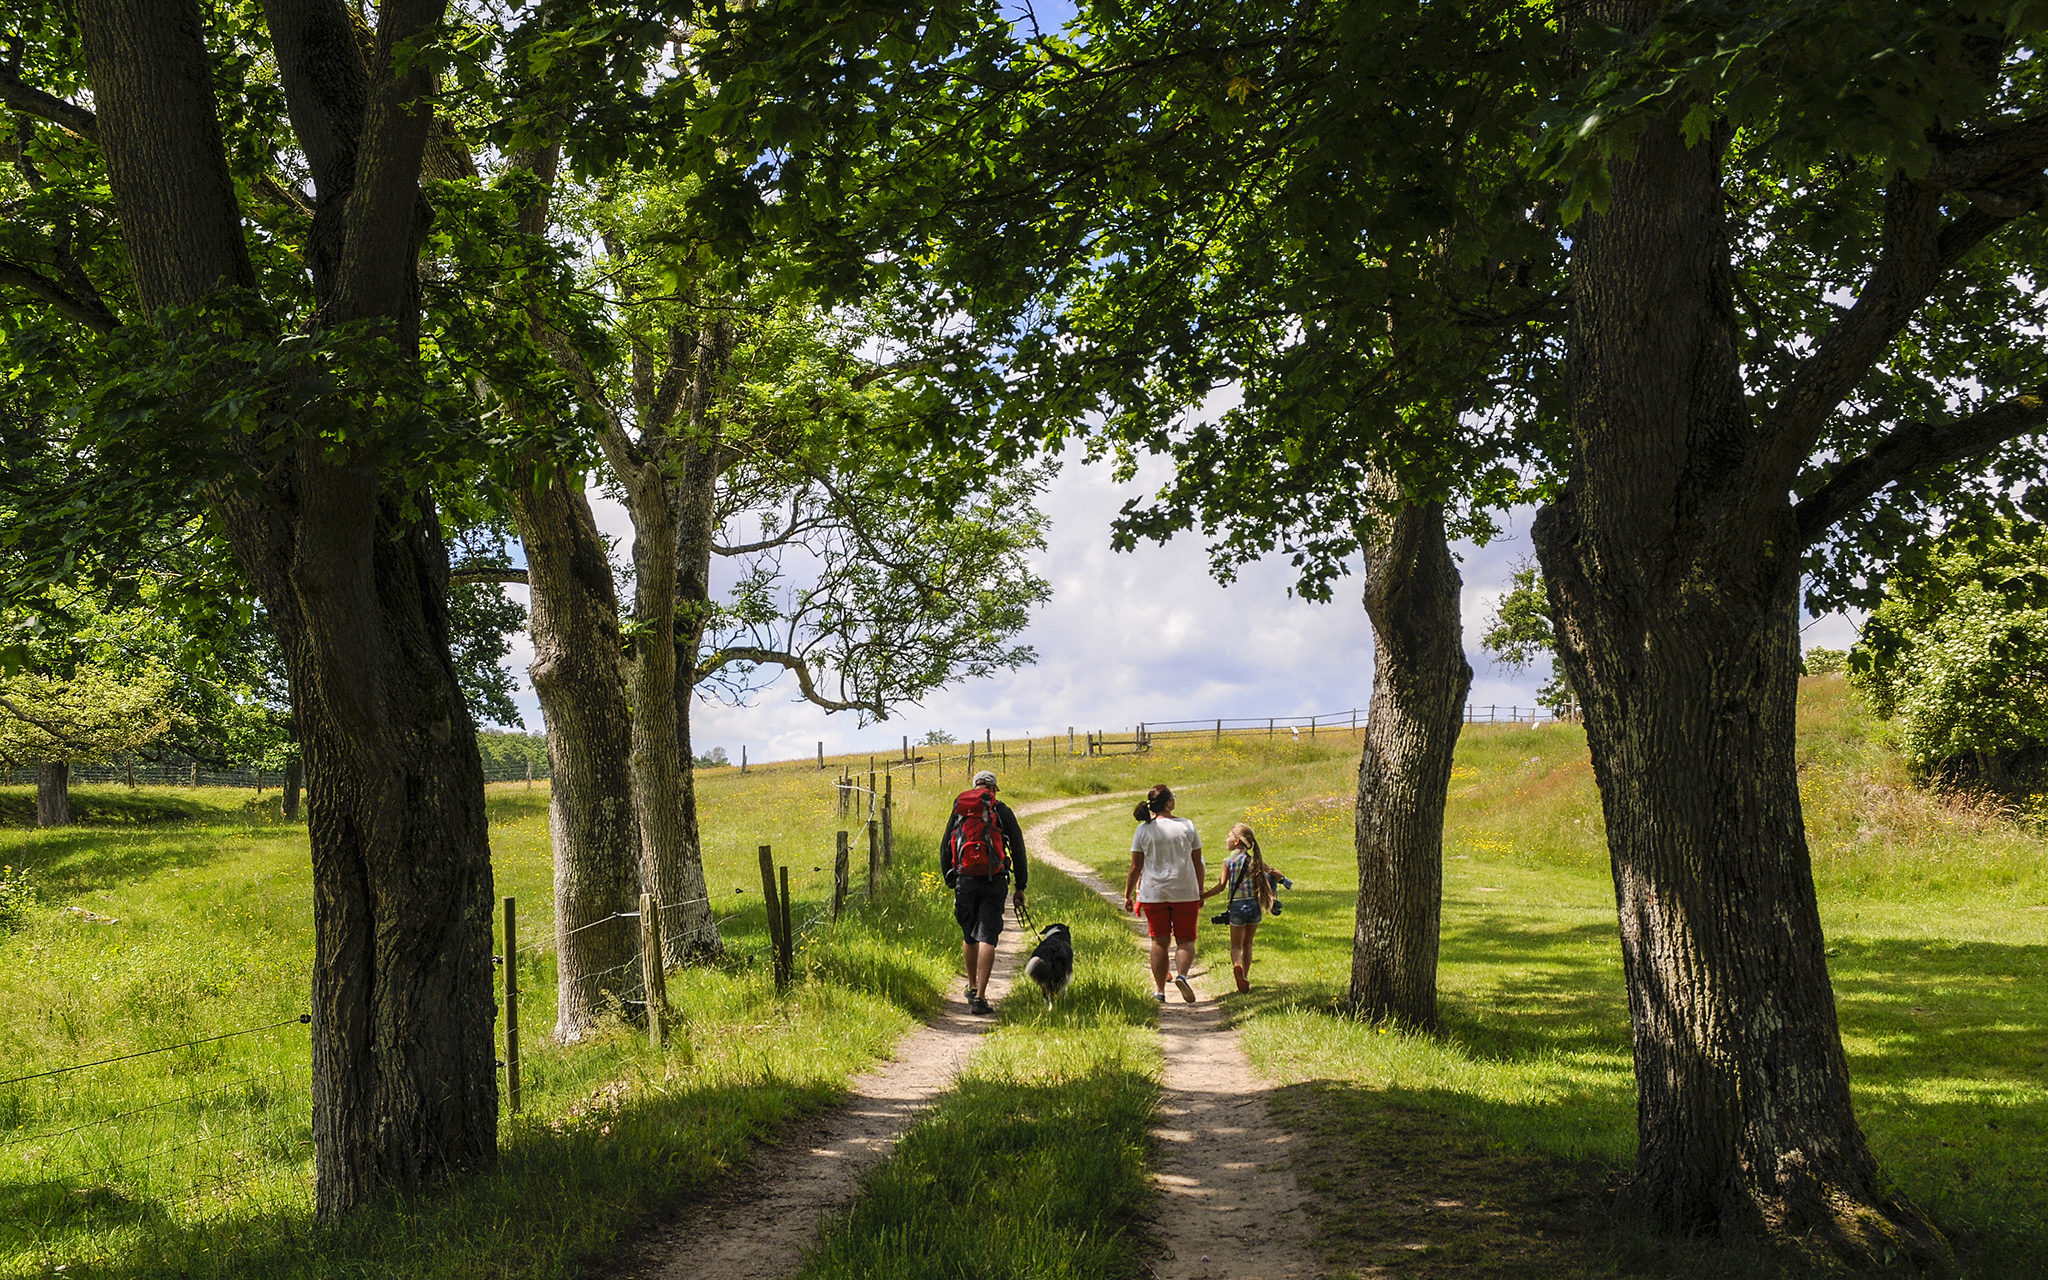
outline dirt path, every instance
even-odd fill
[[[849,1081],[847,1101],[834,1110],[795,1124],[777,1145],[761,1148],[715,1199],[692,1206],[681,1219],[652,1231],[605,1273],[620,1280],[768,1280],[793,1274],[813,1244],[821,1217],[851,1200],[862,1175],[883,1161],[919,1114],[949,1088],[994,1021],[968,1014],[960,985],[951,985],[944,1008],[930,1024],[915,1029],[898,1042],[893,1061]],[[990,981],[991,1001],[999,1001],[1008,990],[1023,946],[1013,908],[1005,914],[1009,931]],[[1016,807],[1020,819],[1102,799],[1091,796],[1033,802]],[[1064,814],[1029,826],[1030,850],[1042,847],[1045,833],[1077,815]]]
[[[1312,1227],[1292,1163],[1293,1139],[1270,1119],[1267,1098],[1272,1086],[1254,1075],[1236,1030],[1227,1025],[1199,966],[1194,981],[1200,1000],[1188,1005],[1171,992],[1160,1014],[1165,1080],[1153,1167],[1159,1192],[1154,1227],[1165,1248],[1152,1273],[1162,1280],[1307,1280],[1327,1274],[1316,1261]],[[1122,912],[1122,886],[1110,886],[1092,868],[1063,855],[1042,835],[1032,856],[1095,890]],[[1201,947],[1227,959],[1227,932],[1204,924]],[[1082,815],[1062,815],[1062,824]]]

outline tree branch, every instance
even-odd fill
[[[529,575],[526,569],[487,565],[466,564],[453,567],[450,572],[449,582],[451,586],[462,585],[475,585],[491,583],[529,585]]]
[[[1830,479],[1794,508],[1802,547],[1811,545],[1833,525],[1854,512],[1887,485],[1957,461],[2011,439],[2039,431],[2048,421],[2048,385],[2036,387],[1949,423],[1912,423],[1896,429],[1860,456],[1841,465]]]
[[[1943,191],[1995,191],[2039,173],[2048,163],[2048,116],[2032,116],[1975,136],[1959,139],[1942,147],[1940,156],[1931,167],[1925,181]]]
[[[1943,219],[1941,190],[1931,183],[1909,181],[1900,175],[1885,196],[1879,257],[1854,305],[1821,337],[1769,416],[1766,437],[1769,442],[1761,459],[1770,488],[1781,492],[1780,477],[1787,485],[1809,455],[1825,423],[1961,257],[2010,219],[1974,207],[1952,219]]]
[[[700,683],[728,665],[738,662],[780,666],[796,674],[804,699],[828,711],[851,710],[867,712],[879,719],[886,718],[886,709],[879,701],[839,700],[824,696],[817,688],[808,663],[800,656],[787,652],[759,647],[741,646],[720,649],[697,666],[693,683]]]
[[[29,267],[5,258],[0,258],[0,285],[12,285],[23,289],[69,318],[102,334],[112,332],[120,323],[97,298],[80,298],[54,281]]]
[[[11,69],[0,69],[0,103],[63,128],[81,138],[93,142],[98,141],[96,116],[92,111],[23,83]]]

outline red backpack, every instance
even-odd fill
[[[1007,861],[1004,837],[997,814],[994,793],[987,788],[974,788],[962,793],[956,798],[953,811],[957,821],[953,827],[952,865],[959,874],[971,876],[993,876],[1007,873]]]

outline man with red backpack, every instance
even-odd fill
[[[993,1012],[985,995],[1003,925],[1004,905],[1013,868],[1015,876],[1015,903],[1020,913],[1024,908],[1028,869],[1021,830],[1012,809],[994,796],[999,789],[994,773],[985,771],[975,774],[972,787],[957,797],[941,843],[941,869],[946,883],[955,892],[955,914],[963,933],[963,962],[967,978],[966,995],[970,1012],[983,1016]]]

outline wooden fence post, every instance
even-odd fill
[[[823,771],[825,767],[823,748],[823,744],[821,740],[817,745],[818,770]]]
[[[993,755],[992,729],[985,728],[985,755]]]
[[[893,775],[887,775],[884,780],[884,793],[880,816],[881,830],[882,865],[886,869],[893,865]]]
[[[871,821],[875,816],[877,805],[877,777],[874,758],[871,756],[868,778],[868,811]]]
[[[652,895],[644,892],[640,897],[641,958],[643,973],[643,988],[650,1044],[658,1049],[665,1041],[666,997],[658,907]]]
[[[1027,757],[1025,767],[1028,772],[1033,768],[1033,740],[1027,737],[1026,742]]]
[[[778,903],[771,845],[761,845],[759,849],[759,862],[762,878],[764,902],[767,914],[773,968],[778,991],[786,990],[787,980],[781,964],[782,946],[781,935],[782,913]]]
[[[869,886],[869,896],[874,898],[880,869],[880,852],[878,836],[878,824],[870,818],[866,826],[868,846]]]
[[[836,847],[834,865],[833,919],[838,920],[842,914],[850,885],[849,832],[840,829],[836,834]]]
[[[521,1106],[521,1086],[519,1052],[516,904],[514,896],[504,898],[504,935],[505,1063],[509,1112],[517,1115]]]
[[[744,776],[748,771],[748,757],[747,748],[744,744],[742,747],[742,758],[740,771]]]
[[[793,929],[788,865],[779,868],[780,880],[780,909],[781,913],[780,942],[780,965],[782,976],[782,985],[785,989],[793,979]]]
[[[970,775],[970,780],[975,767],[977,745],[970,739],[968,743],[968,751],[966,767]]]

